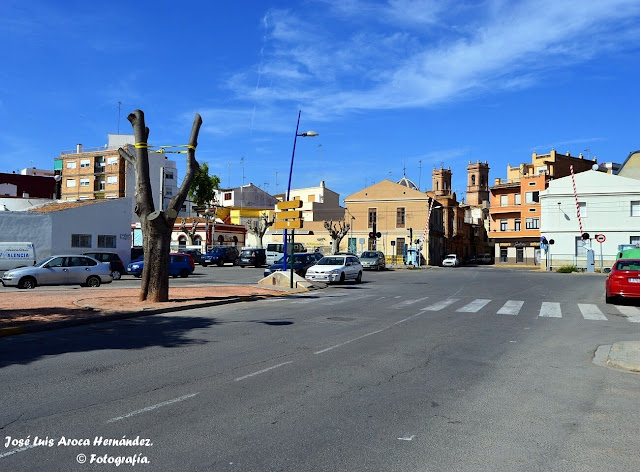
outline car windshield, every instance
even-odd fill
[[[364,252],[363,254],[362,252],[361,258],[375,258],[377,257],[377,253],[373,252]]]
[[[305,256],[301,255],[294,255],[294,263],[303,263],[305,260]],[[274,263],[278,264],[282,264],[284,258],[280,258]],[[287,256],[287,263],[290,263],[291,259],[291,256]]]
[[[323,257],[323,258],[319,260],[317,264],[320,265],[344,265],[345,263],[345,258],[343,257]]]
[[[244,257],[250,257],[254,255],[255,251],[251,250],[244,250],[241,252],[241,256]]]

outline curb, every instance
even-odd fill
[[[633,372],[640,372],[640,342],[634,341],[636,342],[618,342],[611,345],[606,363],[608,366]]]
[[[156,308],[142,309],[141,311],[121,312],[75,320],[54,321],[37,325],[29,325],[14,327],[0,328],[0,338],[24,334],[28,334],[80,326],[91,324],[115,321],[153,315],[206,307],[219,306],[242,302],[256,301],[273,297],[280,297],[300,293],[299,292],[284,291],[280,293],[265,295],[253,295],[230,297],[225,299],[208,302],[188,304],[177,306],[162,308]],[[80,305],[74,302],[79,307],[98,313],[102,311],[89,305]]]

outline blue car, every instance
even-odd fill
[[[294,262],[293,267],[295,273],[302,277],[304,277],[309,267],[315,265],[317,261],[323,257],[321,253],[317,252],[311,253],[294,253]],[[264,276],[266,277],[274,272],[283,270],[283,258],[280,258],[276,263],[268,267],[264,271]],[[287,256],[287,266],[286,270],[290,272],[291,266],[291,256]]]
[[[185,278],[194,272],[189,259],[185,254],[173,253],[170,254],[169,275],[175,277],[179,276]],[[137,277],[141,277],[144,265],[144,260],[136,261],[129,264],[127,268],[127,274],[133,275]]]

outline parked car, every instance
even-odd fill
[[[448,254],[443,261],[443,266],[448,267],[456,267],[460,265],[460,261],[457,255],[455,254]]]
[[[380,270],[386,268],[386,259],[384,253],[381,251],[364,251],[359,258],[364,270],[365,269],[371,269]]]
[[[492,262],[492,258],[491,254],[487,253],[483,253],[485,254],[481,254],[476,257],[476,261],[477,263],[486,264],[491,264]]]
[[[613,264],[605,282],[605,299],[606,303],[613,303],[616,298],[640,298],[640,259],[620,259]]]
[[[200,264],[201,262],[202,254],[200,250],[196,249],[178,249],[177,253],[182,253],[190,255],[195,264]]]
[[[250,266],[261,267],[266,264],[266,250],[261,248],[243,248],[238,257],[235,263],[241,267]]]
[[[309,268],[316,264],[322,257],[322,255],[314,252],[315,253],[294,253],[293,266],[295,273],[304,278]],[[274,272],[283,270],[283,262],[284,258],[280,258],[276,263],[271,265],[264,270],[264,276],[266,277]],[[286,259],[286,270],[290,272],[291,264],[291,256],[289,255]]]
[[[4,273],[2,280],[3,286],[16,286],[22,289],[32,289],[39,285],[69,285],[78,284],[82,286],[97,287],[104,283],[108,283],[112,281],[111,271],[109,263],[99,261],[91,257],[75,254],[77,255],[54,255],[33,266],[10,270]]]
[[[169,271],[169,275],[175,277],[179,276],[185,278],[193,273],[193,262],[188,254],[174,253],[170,253]],[[141,277],[144,266],[144,260],[130,263],[127,268],[127,273],[137,277]]]
[[[311,281],[319,281],[328,283],[337,282],[343,282],[350,279],[355,280],[356,283],[360,283],[362,280],[363,267],[357,257],[345,255],[333,255],[331,256],[326,256],[321,259],[313,266],[308,269],[305,278]]]
[[[117,253],[107,252],[88,252],[83,254],[90,257],[91,257],[101,262],[108,262],[110,265],[111,273],[113,280],[119,280],[126,272],[123,262]]]
[[[210,251],[203,255],[200,262],[203,267],[214,264],[221,266],[225,263],[235,263],[235,262],[239,255],[238,249],[234,246],[214,246]]]
[[[0,242],[0,273],[7,270],[23,267],[33,266],[37,263],[35,248],[34,244],[31,242]]]

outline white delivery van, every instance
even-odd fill
[[[283,243],[268,243],[266,250],[266,265],[272,265],[279,259],[283,256]],[[306,252],[306,250],[301,243],[294,243],[294,253]],[[287,251],[289,254],[290,246],[287,246]]]
[[[30,242],[0,242],[0,272],[10,270],[15,268],[33,266],[36,262],[36,257],[34,245]]]

